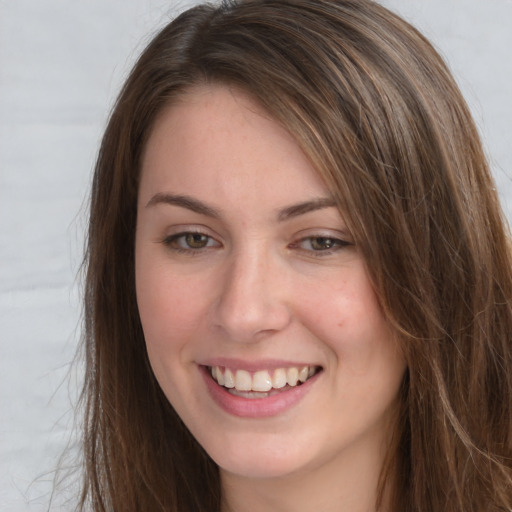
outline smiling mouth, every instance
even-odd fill
[[[273,370],[261,370],[254,372],[238,369],[234,369],[218,366],[207,367],[214,381],[221,386],[227,389],[228,393],[246,398],[264,398],[295,387],[304,383],[318,373],[322,368],[318,366],[305,366],[297,367],[277,368]]]

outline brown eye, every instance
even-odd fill
[[[347,241],[336,237],[317,235],[319,236],[309,236],[301,239],[291,245],[293,247],[311,255],[317,256],[319,257],[332,255],[349,246],[353,245],[353,243]]]
[[[210,236],[200,232],[182,232],[169,236],[163,240],[163,244],[172,250],[179,252],[187,252],[192,254],[196,252],[199,253],[204,249],[218,248],[220,245],[215,239]]]
[[[336,239],[327,237],[311,237],[310,242],[311,248],[316,251],[320,251],[327,250],[331,249],[337,245],[340,245],[340,241]]]
[[[209,237],[203,234],[199,233],[189,233],[184,236],[185,245],[192,249],[199,249],[203,248],[207,246],[209,241]]]

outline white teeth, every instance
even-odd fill
[[[250,373],[244,370],[237,370],[235,376],[235,388],[240,391],[250,391],[252,387],[252,379]]]
[[[306,366],[299,370],[299,379],[303,384],[308,378],[309,370],[310,369]]]
[[[282,388],[287,385],[286,370],[282,368],[280,368],[275,370],[273,375],[272,382],[272,387],[278,389]]]
[[[244,391],[268,392],[274,389],[279,389],[283,388],[287,385],[293,387],[305,382],[317,373],[317,367],[311,366],[282,368],[278,368],[272,371],[264,370],[257,371],[252,374],[245,370],[233,370],[219,366],[215,366],[210,369],[212,377],[218,384],[227,388],[234,388],[239,391]]]
[[[214,376],[217,381],[219,384],[220,385],[224,385],[224,376],[221,369],[217,366],[216,368],[215,366],[215,374]]]
[[[292,386],[296,386],[299,379],[299,372],[297,368],[296,367],[292,367],[287,369],[287,381],[288,385]]]
[[[268,371],[258,371],[253,374],[252,380],[252,390],[257,391],[264,392],[272,390],[272,380]]]
[[[228,388],[234,388],[235,386],[235,380],[234,375],[230,369],[226,368],[224,374],[224,382],[223,386],[227,387]]]

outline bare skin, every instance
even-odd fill
[[[325,185],[292,137],[248,96],[239,91],[218,85],[191,90],[162,113],[148,142],[142,163],[136,238],[136,274],[137,298],[151,366],[162,389],[193,435],[221,469],[225,512],[298,511],[374,512],[378,480],[390,434],[396,399],[405,368],[367,274],[364,260]],[[256,390],[256,373],[271,382],[271,391]],[[274,382],[279,372],[287,374],[287,385],[283,388]],[[305,370],[300,386],[289,374]],[[249,379],[249,391],[243,391],[242,378]],[[236,383],[222,384],[229,372]]]

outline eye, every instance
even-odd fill
[[[188,248],[195,249],[200,249],[208,246],[209,238],[208,236],[200,233],[187,233],[181,237]]]
[[[330,236],[311,236],[300,239],[291,246],[306,251],[314,253],[319,256],[324,255],[328,255],[353,244],[345,240]]]
[[[337,239],[329,237],[324,237],[313,237],[306,239],[306,243],[310,245],[311,249],[317,251],[331,250],[335,247],[340,245],[341,241]]]
[[[162,241],[166,246],[173,250],[181,252],[194,252],[213,247],[219,247],[220,245],[215,239],[201,232],[183,232],[168,236]]]

